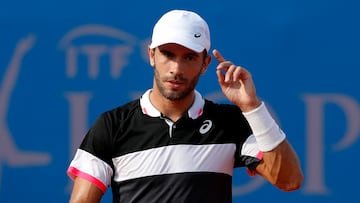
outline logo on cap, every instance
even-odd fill
[[[201,37],[201,34],[200,33],[196,33],[195,32],[194,37],[197,38]]]

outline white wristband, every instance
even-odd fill
[[[260,106],[253,110],[249,112],[243,112],[243,114],[247,120],[252,130],[260,150],[261,151],[265,152],[273,150],[276,147],[287,137],[272,117],[265,106],[263,101]]]

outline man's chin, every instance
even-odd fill
[[[166,91],[165,94],[162,95],[169,100],[174,101],[180,100],[184,98],[186,95],[185,93],[178,90],[177,90],[171,89],[173,90]]]

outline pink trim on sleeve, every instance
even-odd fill
[[[262,160],[263,156],[262,150],[261,152],[260,150],[256,157],[257,158],[260,160]]]
[[[80,177],[85,179],[89,181],[95,185],[104,193],[106,192],[107,188],[107,186],[101,182],[101,181],[94,177],[73,167],[70,166],[67,171],[67,173],[71,179],[75,179],[75,177]]]
[[[256,170],[252,171],[248,168],[247,167],[247,172],[249,176],[253,176],[257,175],[256,171],[254,171]],[[262,160],[263,156],[262,150],[261,152],[260,150],[256,156],[256,158],[259,158],[257,159]]]

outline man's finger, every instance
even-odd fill
[[[213,52],[213,54],[216,59],[219,63],[223,62],[226,60],[224,58],[218,50],[214,49]]]

